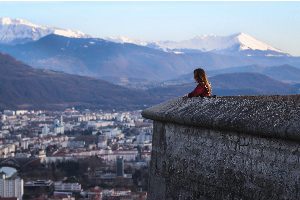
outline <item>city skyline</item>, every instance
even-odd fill
[[[0,2],[0,7],[1,17],[19,18],[27,20],[40,25],[51,26],[81,31],[94,37],[101,37],[99,38],[124,36],[134,39],[150,41],[159,40],[171,40],[178,41],[192,38],[196,36],[210,34],[224,36],[233,34],[239,32],[244,32],[252,36],[286,52],[296,56],[300,56],[300,50],[298,46],[300,38],[296,36],[300,33],[300,2]]]

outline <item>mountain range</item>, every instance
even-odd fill
[[[0,51],[5,52],[26,63],[34,67],[39,68],[61,71],[73,74],[92,76],[100,78],[106,76],[113,76],[163,80],[169,76],[173,77],[192,69],[183,60],[175,55],[157,50],[133,44],[123,44],[111,42],[102,39],[94,38],[73,38],[52,34],[44,37],[36,41],[23,44],[13,45],[0,45]]]
[[[197,36],[191,39],[179,41],[145,41],[133,39],[126,37],[106,37],[105,40],[123,44],[127,43],[159,49],[167,51],[171,51],[177,54],[181,54],[185,52],[189,52],[192,50],[198,50],[202,52],[211,52],[224,53],[226,54],[235,52],[235,51],[247,53],[246,56],[252,56],[254,51],[256,56],[260,51],[260,55],[269,56],[289,56],[289,54],[277,48],[275,48],[270,45],[258,40],[250,35],[242,32],[227,36],[207,35]],[[16,44],[25,43],[31,41],[35,41],[45,36],[52,34],[61,35],[61,36],[77,38],[91,38],[93,37],[83,32],[35,24],[29,21],[22,19],[13,19],[6,17],[2,17],[0,20],[0,44]]]
[[[262,74],[279,81],[286,83],[293,84],[300,83],[300,68],[294,67],[290,65],[283,65],[266,67],[257,65],[246,65],[248,66],[233,67],[229,67],[224,69],[208,71],[207,74],[210,78],[211,77],[222,74],[241,73],[257,73]],[[194,82],[193,77],[193,73],[191,72],[192,73],[185,74],[178,77],[174,79],[168,80],[161,83],[163,85],[174,85],[190,83]]]
[[[283,82],[295,84],[293,83],[300,83],[300,68],[295,67],[290,65],[283,65],[266,67],[257,65],[249,65],[251,66],[233,67],[228,68],[221,70],[216,71],[218,70],[211,71],[209,72],[211,76],[214,75],[228,73],[247,72],[260,73],[268,76],[272,78]]]
[[[213,87],[214,95],[251,95],[274,94],[294,94],[300,92],[300,58],[293,56],[256,39],[244,33],[235,34],[230,36],[203,36],[180,42],[163,41],[157,42],[149,42],[137,41],[124,38],[118,40],[114,38],[105,39],[95,38],[80,32],[37,25],[22,19],[1,18],[0,29],[0,53],[0,108],[61,108],[69,106],[128,109],[141,108],[146,105],[151,105],[190,92],[194,87],[192,70],[200,66],[206,70]]]
[[[262,74],[258,73],[244,72],[239,73],[229,73],[216,75],[209,78],[209,80],[212,86],[212,93],[217,96],[246,95],[272,95],[295,94],[300,94],[300,85],[293,85],[279,81]],[[180,96],[185,94],[193,90],[196,84],[191,82],[185,82],[187,83],[167,84],[166,85],[149,89],[150,93],[154,96],[163,96],[171,98],[176,96]]]
[[[55,34],[64,36],[69,37],[81,38],[84,37],[92,37],[79,31],[73,31],[68,29],[64,29],[58,28],[39,25],[35,24],[23,19],[12,19],[7,17],[3,17],[1,18],[0,19],[0,44],[14,44],[25,43],[31,41],[35,41],[41,38],[50,34]]]
[[[197,36],[189,40],[177,41],[155,41],[149,42],[131,39],[126,37],[112,38],[108,38],[108,40],[123,43],[133,43],[139,45],[146,46],[154,48],[162,49],[166,51],[172,51],[178,54],[182,54],[188,52],[194,52],[191,50],[197,50],[203,52],[212,52],[224,54],[233,54],[238,52],[247,56],[259,55],[264,56],[291,56],[287,53],[286,53],[279,49],[275,48],[270,45],[260,41],[253,37],[248,34],[242,32],[226,36],[209,35]]]
[[[10,108],[12,109],[21,108],[30,109],[28,108],[58,109],[72,106],[83,107],[93,107],[105,109],[139,109],[146,105],[150,105],[162,101],[152,96],[144,91],[133,90],[114,85],[105,81],[93,78],[75,75],[72,75],[60,72],[40,69],[34,69],[29,66],[17,61],[9,55],[0,54],[0,109]]]
[[[202,66],[207,70],[217,70],[226,68],[230,66],[236,67],[246,65],[255,65],[270,66],[288,64],[294,66],[300,66],[300,58],[288,56],[256,56],[230,55],[218,54],[214,52],[191,52],[182,54],[178,54],[171,52],[166,52],[161,50],[128,43],[117,43],[95,38],[73,38],[53,34],[43,37],[36,41],[28,42],[24,44],[10,45],[0,45],[0,51],[7,53],[21,61],[33,67],[38,68],[49,69],[73,74],[91,76],[99,78],[113,76],[123,78],[129,78],[142,79],[154,81],[161,81],[174,78],[192,71],[196,66]]]
[[[68,74],[60,72],[42,69],[35,69],[16,60],[8,55],[0,54],[0,109],[61,109],[72,106],[87,108],[116,109],[138,109],[165,101],[171,98],[183,95],[189,92],[195,87],[194,83],[157,87],[152,88],[145,90],[135,90],[111,84],[105,81],[94,78]],[[228,95],[250,95],[273,94],[294,94],[299,93],[299,86],[296,87],[289,84],[280,82],[269,77],[258,73],[231,73],[227,74],[222,74],[211,77],[210,80],[213,86],[213,93],[219,96]]]
[[[240,33],[227,36],[216,36],[212,35],[198,36],[190,40],[178,41],[180,42],[167,41],[145,42],[127,38],[108,38],[104,39],[96,38],[92,38],[86,34],[74,31],[37,25],[25,20],[18,19],[2,18],[0,26],[0,51],[10,54],[19,60],[33,67],[54,70],[74,74],[91,76],[99,78],[112,77],[122,80],[127,79],[139,79],[152,82],[171,79],[190,72],[196,67],[201,66],[208,70],[217,70],[232,67],[251,65],[271,66],[288,64],[296,67],[300,67],[300,59],[260,41],[249,35],[244,33]]]

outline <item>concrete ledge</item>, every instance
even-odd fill
[[[155,106],[147,109],[142,112],[143,117],[157,121],[174,123],[183,125],[200,127],[218,130],[232,131],[263,136],[266,137],[282,138],[300,141],[300,95],[291,95],[287,96],[252,96],[230,97],[204,98],[178,98]]]

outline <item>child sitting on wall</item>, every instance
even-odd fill
[[[194,78],[196,82],[198,84],[194,90],[188,94],[185,96],[189,98],[196,97],[210,97],[211,95],[211,87],[210,82],[209,84],[205,71],[201,68],[199,68],[194,70]]]

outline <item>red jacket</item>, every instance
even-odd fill
[[[205,97],[210,96],[208,88],[204,85],[205,84],[199,83],[195,89],[191,92],[188,95],[189,98],[194,97]]]

